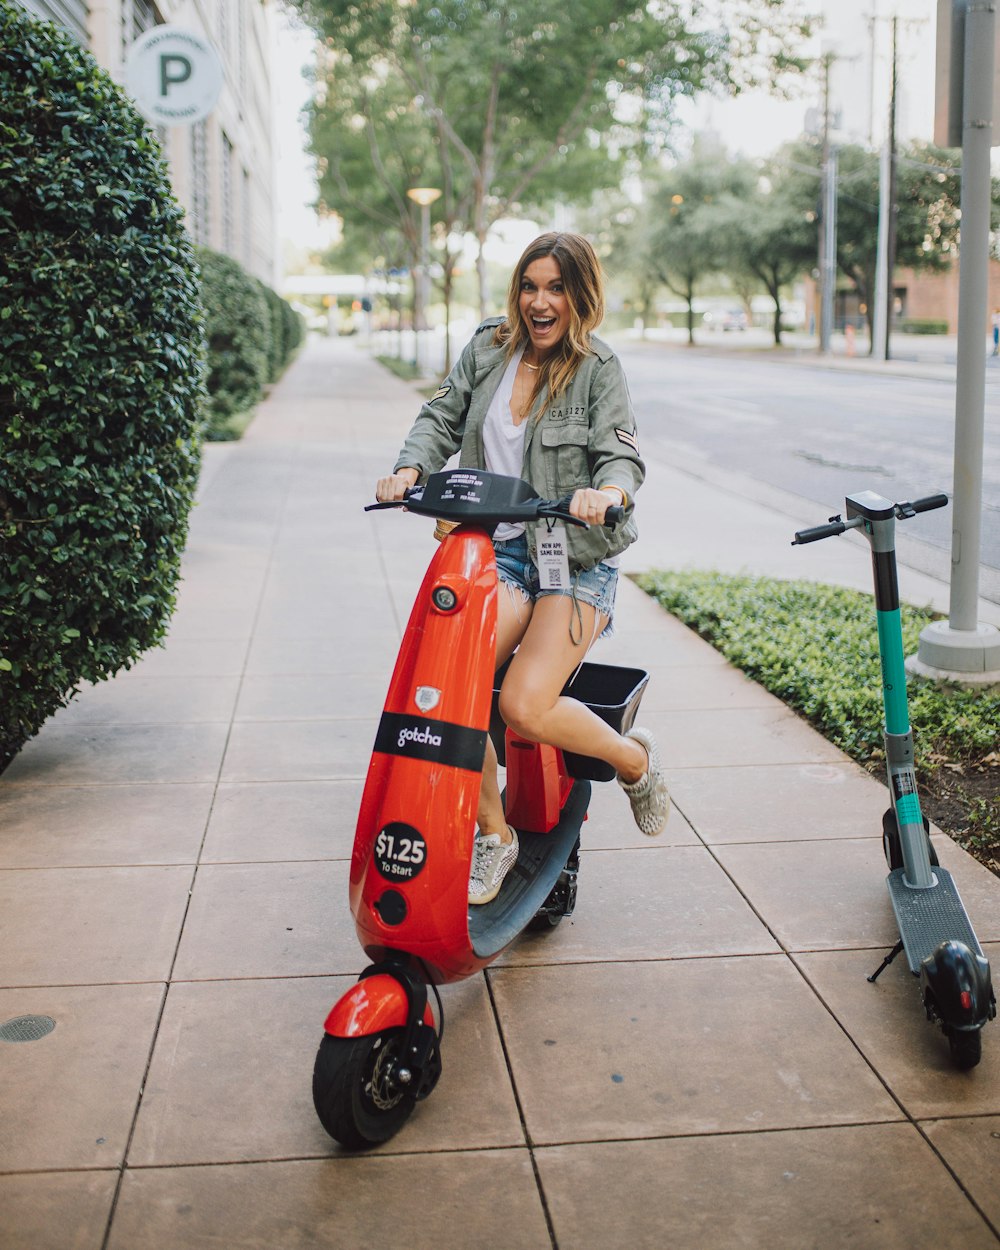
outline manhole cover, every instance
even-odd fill
[[[50,1017],[42,1015],[25,1015],[7,1021],[0,1025],[0,1041],[15,1042],[28,1042],[38,1040],[50,1033],[56,1027],[56,1021]]]

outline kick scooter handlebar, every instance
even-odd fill
[[[827,524],[797,531],[791,545],[802,545],[844,533],[848,529],[859,527],[864,524],[865,519],[864,515],[859,514],[844,522],[839,515],[830,518]],[[950,501],[945,493],[937,493],[917,500],[897,503],[891,506],[893,515],[899,520],[905,520],[919,513],[943,507]]]

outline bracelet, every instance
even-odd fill
[[[622,507],[626,507],[628,502],[628,497],[625,491],[621,487],[611,484],[605,487],[599,488],[600,492],[606,492],[613,490],[619,494],[620,498],[620,503]]]

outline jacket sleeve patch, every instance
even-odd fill
[[[626,430],[616,428],[615,433],[619,441],[628,446],[638,455],[639,453],[637,437],[633,432]]]
[[[432,397],[429,402],[433,402],[440,399],[444,398],[450,391],[452,389],[450,385],[442,385]]]

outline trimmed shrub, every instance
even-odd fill
[[[934,319],[905,318],[900,320],[898,328],[902,334],[928,335],[947,335],[949,331],[949,325],[946,320]]]
[[[234,259],[206,248],[197,248],[197,255],[201,270],[201,298],[205,309],[208,364],[206,418],[206,437],[212,441],[231,437],[225,426],[229,419],[253,408],[262,398],[264,385],[268,381],[271,334],[271,318],[262,283],[247,274]]]
[[[203,340],[195,263],[157,142],[125,96],[91,56],[54,25],[36,21],[5,0],[0,0],[0,520],[0,768],[82,682],[107,678],[162,639],[172,608],[199,462],[198,430],[203,368]]]

